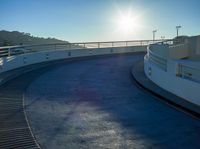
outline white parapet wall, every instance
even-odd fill
[[[0,74],[11,70],[26,66],[33,64],[44,62],[59,60],[64,59],[68,59],[72,58],[90,56],[101,55],[105,55],[125,53],[142,52],[146,51],[146,46],[132,46],[128,47],[120,47],[106,48],[82,49],[64,50],[66,49],[60,50],[52,50],[37,52],[27,53],[19,55],[16,55],[5,57],[0,58]]]
[[[182,44],[171,46],[170,47],[168,50],[168,57],[172,59],[177,59],[188,58],[189,56],[189,47],[187,43],[186,44]]]
[[[168,67],[170,67],[171,71],[171,73],[164,71],[156,66],[156,65],[152,63],[146,58],[144,58],[144,70],[147,77],[156,84],[162,88],[184,99],[192,103],[200,106],[200,84],[196,82],[181,78],[176,76],[175,73],[176,69],[175,68],[176,63],[171,61],[172,62],[168,62]],[[172,73],[173,71],[174,73]]]
[[[146,76],[153,82],[157,85],[165,90],[170,92],[179,97],[189,102],[198,106],[200,106],[200,71],[199,67],[200,61],[195,61],[192,59],[190,59],[189,52],[191,45],[189,48],[188,43],[186,43],[177,45],[167,46],[168,44],[159,43],[159,44],[150,45],[150,48],[148,48],[148,52],[146,56],[145,54],[144,61],[144,71]],[[193,37],[190,39],[192,42]],[[193,38],[195,39],[198,37]]]

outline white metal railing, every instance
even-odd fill
[[[160,45],[164,44],[168,44],[170,46],[174,45],[172,46],[177,45],[181,45],[185,43],[185,42],[178,39],[167,39],[165,40],[164,40],[156,42],[156,44],[162,44]]]
[[[13,46],[4,47],[0,47],[0,57],[5,57],[27,53],[44,51],[55,50],[66,50],[79,49],[98,48],[103,48],[116,47],[120,47],[139,46],[145,46],[151,44],[155,42],[161,42],[162,40],[135,40],[131,41],[117,41],[99,42],[91,42],[73,43],[67,43],[63,44],[63,43],[50,44],[32,45]]]
[[[156,51],[156,49],[151,49],[151,45],[148,47],[148,56],[149,60],[160,68],[165,71],[167,71],[167,58],[164,57],[160,55],[155,52],[153,52],[153,50]],[[166,39],[168,40],[164,40],[157,42],[153,44],[152,45],[156,45],[154,44],[162,46],[163,45],[168,45],[170,46],[174,44],[175,40],[171,39]]]
[[[150,49],[148,52],[149,60],[160,68],[165,71],[167,71],[167,59],[162,57],[163,56],[157,55],[154,51],[153,53]]]
[[[179,76],[185,79],[188,79],[196,82],[200,82],[200,68],[192,66],[190,66],[183,64],[179,64],[178,67],[178,75],[176,76]]]
[[[193,81],[200,83],[200,67],[196,65],[197,66],[186,64],[180,63],[177,65],[177,69],[176,76]],[[156,49],[150,49],[152,48],[151,45],[148,48],[148,54],[147,54],[149,61],[150,61],[154,64],[160,68],[165,71],[167,71],[167,58],[164,57],[156,53]],[[173,46],[181,48],[185,46],[186,43],[178,41],[179,40],[166,40],[164,41],[158,42],[155,44],[160,45],[164,45],[166,44],[170,46],[168,47],[173,47]],[[153,43],[152,45],[154,45]]]

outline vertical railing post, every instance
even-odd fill
[[[184,75],[183,64],[182,66],[180,63],[180,70],[181,76],[183,79]]]
[[[181,63],[177,64],[177,76],[178,76],[182,77],[181,70],[181,64],[179,64]]]
[[[112,47],[114,47],[114,42],[112,42]]]
[[[100,48],[100,43],[98,41],[98,48]]]
[[[11,56],[11,49],[9,47],[8,52],[8,56]]]
[[[72,46],[70,42],[69,45],[69,49],[72,49]]]
[[[126,48],[128,46],[128,42],[126,40],[125,45],[126,43]]]

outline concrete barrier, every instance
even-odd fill
[[[4,83],[8,80],[30,70],[35,69],[41,65],[39,64],[42,64],[60,60],[76,58],[84,57],[88,57],[104,55],[121,54],[131,53],[138,52],[142,52],[146,51],[146,46],[130,46],[128,47],[116,47],[108,48],[80,49],[64,50],[66,49],[60,50],[52,50],[37,52],[27,53],[19,55],[16,55],[5,57],[0,58],[0,84]],[[37,67],[36,67],[32,65],[37,64]]]
[[[147,77],[156,84],[162,88],[194,104],[200,106],[200,99],[199,101],[200,94],[199,90],[200,88],[200,84],[196,82],[178,77],[177,75],[176,77],[176,62],[172,60],[168,60],[167,67],[167,72],[162,70],[153,63],[149,61],[149,60],[146,56],[144,59],[144,70]]]

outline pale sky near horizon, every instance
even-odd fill
[[[143,39],[152,39],[152,30],[157,29],[156,38],[160,38],[161,36],[165,36],[165,38],[172,38],[176,36],[176,31],[175,26],[181,24],[180,35],[187,35],[191,36],[200,34],[200,0],[0,0],[0,30],[18,31],[30,33],[35,36],[46,37],[53,37],[66,40],[71,42],[94,41],[128,40]]]

